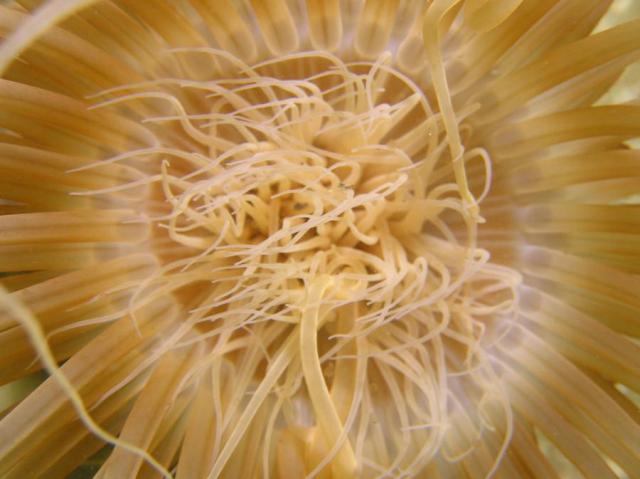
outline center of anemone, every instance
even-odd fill
[[[427,176],[437,162],[436,119],[425,98],[409,79],[386,65],[388,57],[371,62],[348,65],[322,54],[265,62],[230,80],[219,80],[199,85],[207,94],[209,112],[194,115],[183,112],[177,117],[191,138],[208,146],[207,156],[195,153],[161,162],[161,190],[172,211],[162,224],[173,242],[198,251],[186,259],[186,271],[225,271],[237,294],[241,291],[254,312],[245,325],[299,301],[312,278],[323,273],[336,278],[335,296],[347,300],[381,304],[381,313],[369,319],[389,321],[390,308],[425,299],[427,260],[418,250],[418,237],[429,222],[450,232],[438,218],[447,208],[462,208],[445,188],[430,190]],[[315,64],[309,76],[299,79],[295,72]],[[411,278],[402,294],[394,292]],[[238,297],[229,290],[227,303]]]
[[[356,337],[368,337],[383,353],[398,347],[412,349],[441,334],[457,344],[453,349],[469,362],[487,325],[472,316],[476,304],[484,316],[510,304],[513,282],[487,264],[488,254],[473,244],[477,219],[468,213],[468,206],[455,180],[441,114],[433,111],[425,94],[412,80],[391,66],[388,54],[370,62],[347,63],[327,53],[316,52],[277,58],[254,66],[235,66],[232,75],[217,74],[214,80],[202,81],[171,79],[153,82],[162,91],[148,91],[149,85],[128,85],[125,89],[146,89],[119,97],[116,101],[162,100],[171,111],[145,117],[143,122],[156,126],[163,145],[126,155],[130,161],[143,161],[152,185],[149,214],[155,226],[155,249],[165,268],[141,287],[136,297],[143,298],[150,289],[174,295],[188,312],[186,322],[214,337],[224,332],[224,342],[259,327],[273,330],[268,349],[277,349],[288,326],[299,324],[314,280],[320,277],[330,278],[331,286],[323,290],[318,336],[328,338],[321,349],[330,356],[331,339],[341,338],[333,347],[333,355]],[[477,298],[470,294],[469,283],[476,280],[481,286]],[[336,317],[344,321],[330,325]]]
[[[372,404],[358,406],[365,381],[390,422],[382,427],[400,445],[415,425],[421,443],[439,446],[457,407],[462,419],[477,422],[477,435],[467,438],[470,445],[486,428],[480,414],[469,420],[466,401],[481,405],[496,397],[495,376],[482,346],[501,332],[495,324],[513,315],[518,277],[513,271],[488,263],[489,254],[475,245],[478,216],[469,209],[469,190],[461,191],[457,169],[480,157],[472,184],[489,183],[490,165],[485,150],[475,149],[453,159],[442,114],[433,109],[425,90],[394,67],[388,54],[373,61],[347,63],[326,52],[305,52],[249,66],[235,61],[203,80],[169,78],[111,90],[105,94],[123,93],[102,104],[134,103],[160,144],[114,157],[141,171],[149,185],[145,209],[155,232],[149,246],[161,262],[162,268],[140,286],[130,304],[132,311],[159,296],[172,295],[184,312],[182,328],[171,339],[175,344],[204,343],[217,365],[216,384],[237,383],[236,391],[254,389],[250,395],[229,398],[229,404],[240,404],[236,426],[221,454],[220,468],[271,392],[291,401],[286,420],[293,432],[302,426],[309,428],[303,440],[318,462],[329,455],[327,445],[340,443],[349,427],[349,412],[361,406],[362,422],[372,414]],[[335,457],[343,471],[353,471],[356,454],[347,441]],[[220,51],[196,52],[229,61]],[[451,455],[463,450],[459,438],[454,438]],[[407,430],[397,430],[399,420]]]

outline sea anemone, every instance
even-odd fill
[[[0,477],[6,479],[74,477],[211,479],[216,478],[552,478],[576,474],[595,479],[640,475],[640,346],[640,208],[632,199],[640,190],[640,154],[629,142],[640,135],[640,105],[638,99],[616,104],[604,96],[628,66],[640,58],[640,19],[593,33],[611,0],[17,0],[0,7],[0,330]]]

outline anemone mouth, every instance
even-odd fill
[[[96,477],[234,478],[253,477],[556,477],[556,464],[544,450],[551,443],[589,479],[613,478],[640,469],[640,429],[629,391],[640,389],[640,350],[632,338],[639,335],[637,206],[611,203],[638,191],[638,154],[623,142],[640,134],[637,104],[591,106],[639,54],[638,21],[589,36],[609,1],[465,0],[305,0],[151,0],[147,1],[21,0],[0,9],[0,71],[0,282],[0,383],[25,392],[7,405],[0,394],[0,476],[19,479],[28,474],[64,478],[106,444],[114,450],[99,462]],[[43,382],[34,380],[41,362],[52,377]]]

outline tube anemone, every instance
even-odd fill
[[[57,477],[214,479],[219,478],[554,478],[576,473],[590,479],[634,477],[640,470],[640,416],[635,398],[640,391],[640,208],[630,198],[640,192],[640,153],[630,145],[640,134],[638,99],[616,104],[606,93],[640,54],[640,19],[593,33],[612,2],[608,0],[101,0],[15,0],[0,8],[0,324],[0,478]]]

